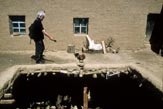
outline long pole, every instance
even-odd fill
[[[84,87],[83,94],[83,109],[88,109],[88,90],[87,92],[88,88],[89,87]]]

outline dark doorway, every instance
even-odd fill
[[[148,35],[151,34],[151,36],[149,40],[151,45],[151,50],[156,53],[161,55],[162,57],[163,55],[163,6],[160,13],[161,14],[156,15],[158,14],[149,14],[148,16],[149,18],[147,19],[150,19],[149,22],[151,19],[151,26],[150,28],[153,28],[153,29],[150,34],[149,30],[148,32],[147,30]],[[147,23],[147,26],[149,29],[148,25]],[[154,20],[156,21],[152,21],[152,20]],[[153,27],[152,26],[153,24]]]
[[[152,32],[155,24],[160,14],[153,13],[149,13],[147,17],[147,21],[146,30],[146,38],[149,39],[151,38]]]

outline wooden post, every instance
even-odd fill
[[[103,40],[102,43],[103,53],[106,54],[106,50],[105,43]]]
[[[88,109],[88,90],[87,92],[88,88],[89,87],[84,87],[83,94],[83,109]]]

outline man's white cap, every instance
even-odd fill
[[[43,10],[39,11],[38,10],[37,17],[38,18],[40,18],[44,16],[45,18],[45,11]]]

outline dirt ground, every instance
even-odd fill
[[[116,64],[125,63],[131,63],[129,62],[135,63],[149,69],[154,70],[161,73],[163,70],[163,57],[160,56],[154,53],[148,48],[144,49],[135,51],[120,51],[120,52],[116,54],[110,53],[102,54],[104,53],[85,53],[86,57],[87,58],[83,61],[86,63],[89,64],[96,64],[100,63],[105,64],[112,63]],[[16,65],[26,65],[35,64],[35,61],[30,58],[34,53],[33,51],[1,51],[0,54],[0,72],[8,68],[9,67]],[[56,64],[73,63],[78,62],[73,53],[67,53],[67,51],[57,51],[53,52],[49,51],[45,51],[44,53],[46,61],[45,64],[51,64],[55,63]]]
[[[132,51],[122,51],[122,50],[118,53],[117,54],[109,53],[104,54],[102,53],[85,53],[86,57],[85,61],[84,59],[85,64],[91,64],[89,65],[98,64],[120,64],[133,63],[146,69],[152,73],[155,77],[160,79],[162,82],[163,78],[163,57],[160,56],[154,53],[149,49],[151,48],[145,48],[147,49],[143,49]],[[12,66],[17,65],[34,65],[36,64],[35,61],[30,58],[34,53],[33,51],[1,51],[0,54],[0,72],[1,72]],[[73,53],[67,53],[67,51],[54,51],[56,52],[49,51],[45,51],[44,53],[46,61],[45,64],[54,64],[52,63],[58,64],[73,63],[77,63],[78,61],[75,57]]]

